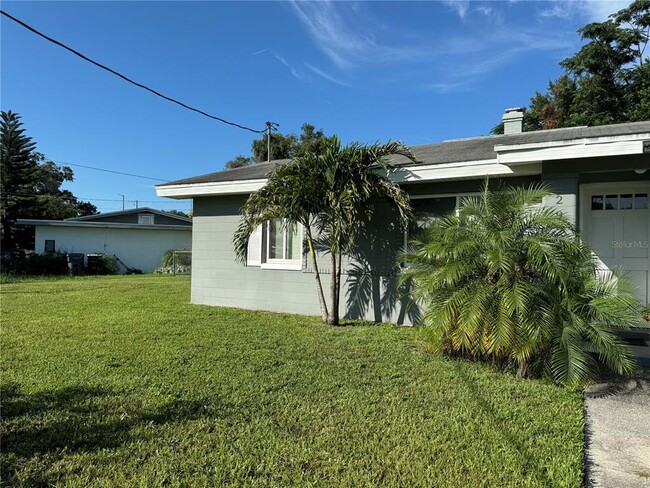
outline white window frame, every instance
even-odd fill
[[[301,224],[294,224],[298,226],[298,235],[300,243],[300,257],[296,259],[285,259],[269,258],[271,242],[270,235],[270,225],[267,224],[265,229],[266,243],[266,247],[264,251],[265,258],[260,265],[262,269],[298,270],[302,270],[303,254],[304,229]],[[287,226],[283,230],[283,255],[286,255],[287,247],[286,248],[287,238]]]
[[[154,225],[154,214],[138,214],[138,224],[145,225]]]
[[[261,223],[253,232],[249,238],[247,249],[247,266],[261,266],[263,262],[263,255],[264,251],[263,246],[264,241],[263,237],[266,225]]]

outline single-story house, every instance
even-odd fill
[[[627,123],[594,127],[578,127],[522,133],[523,110],[509,109],[504,116],[505,134],[454,140],[410,147],[419,162],[401,161],[388,175],[410,194],[418,222],[453,211],[463,196],[477,192],[487,176],[511,185],[523,185],[541,181],[550,185],[557,194],[544,203],[560,209],[575,222],[596,253],[602,266],[625,268],[636,285],[641,299],[648,304],[650,285],[650,259],[648,245],[650,238],[650,122]],[[239,211],[249,194],[262,187],[274,166],[288,162],[283,160],[212,173],[156,186],[157,195],[172,198],[192,198],[194,202],[192,297],[193,303],[315,315],[320,314],[312,269],[301,244],[302,231],[283,228],[272,222],[257,231],[250,240],[247,267],[235,262],[232,240],[240,219]],[[391,215],[375,212],[375,230],[364,236],[357,254],[349,257],[345,262],[340,312],[342,316],[400,323],[412,321],[413,308],[400,298],[395,278],[395,257],[404,244],[404,232],[393,225]],[[324,269],[325,287],[329,270]],[[321,260],[325,268],[330,261]]]
[[[192,231],[192,219],[145,207],[141,208],[59,220],[18,219],[18,225],[35,226],[35,251],[39,253],[57,252],[90,254],[101,253],[115,255],[130,268],[137,268],[146,273],[152,272],[160,265],[165,252],[171,249],[191,249]]]

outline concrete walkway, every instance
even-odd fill
[[[589,387],[585,393],[587,456],[587,487],[600,488],[650,488],[650,371],[646,370],[641,376],[633,380],[618,380]]]

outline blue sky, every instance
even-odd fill
[[[478,2],[460,1],[402,2],[2,2],[3,9],[48,35],[150,87],[210,113],[244,125],[262,129],[267,119],[279,123],[281,132],[299,132],[301,124],[307,121],[347,142],[397,139],[409,145],[487,134],[507,107],[526,105],[530,97],[560,73],[558,62],[574,53],[581,46],[576,30],[588,22],[602,20],[629,2],[571,0]],[[49,159],[172,180],[220,170],[226,161],[239,154],[249,155],[254,134],[213,121],[158,98],[91,65],[3,18],[1,22],[1,108],[21,113],[28,134]],[[136,200],[154,208],[190,210],[192,201],[174,201],[155,197],[154,181],[110,174],[73,166],[75,182],[65,185],[78,196],[92,201],[101,211],[120,210],[122,194],[131,208]]]

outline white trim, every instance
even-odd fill
[[[266,184],[267,178],[256,179],[232,181],[184,184],[165,186],[156,186],[156,196],[175,198],[177,199],[190,198],[198,196],[223,195],[248,194],[258,190]]]
[[[262,256],[263,250],[263,234],[265,226],[264,224],[260,224],[251,234],[247,247],[247,266],[254,266],[259,267],[263,262]]]
[[[298,271],[302,271],[302,260],[298,261],[292,260],[283,260],[274,259],[270,260],[267,260],[267,262],[261,264],[261,269],[291,270]]]
[[[650,138],[650,133],[624,135],[598,138],[588,138],[560,141],[512,145],[495,145],[498,163],[510,166],[531,163],[529,162],[597,157],[631,155],[644,153],[643,143]]]
[[[518,166],[514,168],[498,163],[494,159],[468,162],[408,166],[390,169],[388,175],[389,180],[397,183],[410,182],[424,182],[442,180],[477,179],[487,176],[514,176],[537,175],[542,173],[541,162]]]
[[[266,235],[266,242],[265,259],[261,264],[261,269],[274,269],[297,270],[302,270],[303,256],[304,227],[300,224],[293,224],[298,226],[299,233],[298,231],[300,246],[300,257],[295,259],[275,258],[270,258],[270,249],[271,243],[270,232],[271,226],[269,222],[265,227]],[[287,252],[287,228],[286,227],[282,230],[283,238],[282,253],[284,257]]]

